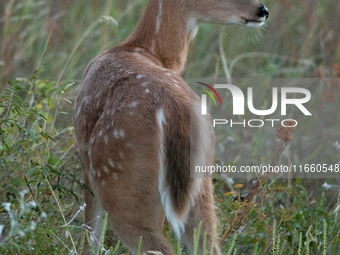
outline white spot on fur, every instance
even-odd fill
[[[114,167],[115,166],[113,161],[110,157],[108,160],[109,165],[112,167]]]
[[[114,179],[118,180],[118,176],[117,173],[113,173],[113,175],[112,175]]]
[[[171,76],[173,74],[169,73],[165,73],[165,75]]]
[[[113,134],[116,139],[119,139],[119,134],[117,130],[116,131],[115,129]]]
[[[108,173],[109,172],[107,167],[105,165],[103,169],[104,169],[104,172]]]
[[[127,142],[127,146],[130,148],[133,148],[133,144],[134,143],[130,142],[128,144]]]
[[[145,82],[141,84],[141,87],[144,87],[148,85],[150,83],[147,82]]]
[[[138,75],[137,74],[136,79],[140,79],[144,76],[142,75]]]
[[[105,181],[103,179],[102,184],[102,186],[105,186]]]
[[[97,174],[98,178],[101,176],[100,171],[97,171]]]
[[[157,93],[154,93],[154,98],[158,97],[157,96]]]
[[[122,159],[124,159],[124,153],[120,151],[119,153],[119,157]]]
[[[145,93],[149,93],[150,91],[151,90],[147,89],[146,88]]]
[[[108,135],[105,135],[104,138],[105,143],[108,144]]]
[[[136,101],[134,102],[133,102],[130,104],[129,105],[130,108],[134,108],[140,103]]]
[[[123,169],[122,165],[118,163],[117,167],[118,165],[118,169],[122,170]]]
[[[102,129],[99,133],[99,137],[101,137],[103,133]]]
[[[123,138],[125,137],[125,134],[123,130],[120,130],[119,133],[120,137]]]
[[[76,117],[78,117],[80,113],[80,108],[78,108],[77,112]]]

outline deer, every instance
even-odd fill
[[[178,239],[184,241],[189,253],[194,250],[194,229],[201,225],[198,252],[202,254],[204,233],[206,233],[206,247],[213,247],[213,254],[217,255],[221,254],[218,239],[212,181],[208,174],[201,178],[192,178],[190,172],[194,165],[212,165],[214,160],[214,132],[210,115],[201,115],[199,110],[191,110],[191,104],[200,108],[201,100],[197,95],[190,97],[193,92],[180,75],[185,65],[189,43],[195,37],[200,23],[205,22],[225,25],[236,24],[251,27],[258,27],[264,24],[269,15],[268,9],[257,0],[150,0],[142,17],[133,31],[123,43],[105,51],[93,59],[87,66],[84,72],[82,84],[74,106],[73,122],[80,156],[84,165],[83,182],[93,193],[88,190],[84,190],[85,210],[85,222],[91,229],[92,248],[99,249],[105,212],[114,233],[133,254],[137,254],[140,237],[142,237],[141,253],[160,252],[165,255],[175,255],[170,244],[161,232],[166,218]]]

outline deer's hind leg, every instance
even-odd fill
[[[171,246],[163,235],[162,228],[165,214],[159,199],[158,190],[152,191],[148,187],[157,187],[157,180],[146,179],[141,176],[134,178],[129,174],[125,174],[121,172],[114,178],[104,178],[105,185],[101,182],[97,184],[98,197],[103,208],[108,214],[108,220],[115,234],[129,249],[133,254],[137,254],[140,237],[142,237],[141,252],[153,251],[157,251],[161,252],[165,255],[174,255]],[[139,171],[148,171],[148,169],[141,169],[140,167]],[[124,169],[127,165],[125,164],[121,166]]]
[[[99,135],[102,129],[94,130],[93,134],[98,134],[91,144],[90,160],[92,180],[92,186],[96,191],[97,197],[96,197],[104,211],[108,213],[108,220],[112,228],[115,235],[135,254],[137,254],[140,237],[142,236],[141,252],[153,251],[157,251],[161,252],[165,255],[174,255],[170,244],[164,236],[162,231],[165,215],[161,201],[158,188],[159,184],[158,179],[159,174],[158,137],[153,140],[149,137],[145,137],[139,134],[135,134],[133,129],[121,128],[117,126],[108,131],[107,133],[103,132],[101,136]],[[143,133],[158,131],[148,127]],[[125,125],[130,124],[126,120]],[[97,125],[103,127],[108,125]]]
[[[190,209],[187,220],[188,219],[187,223],[185,227],[185,241],[189,249],[192,250],[194,243],[194,228],[198,229],[200,221],[202,225],[200,233],[199,243],[198,250],[198,254],[203,254],[203,246],[204,232],[208,233],[207,234],[206,243],[206,249],[209,254],[211,247],[213,243],[213,255],[219,255],[221,254],[219,246],[217,230],[217,225],[215,209],[213,198],[212,185],[211,179],[207,178],[202,180],[201,192],[199,194],[196,200],[195,205]]]
[[[89,236],[91,244],[88,243],[88,240],[85,241],[85,249],[84,247],[85,254],[94,254],[91,250],[90,245],[91,245],[93,250],[96,252],[99,250],[102,237],[102,231],[104,219],[105,214],[100,203],[97,195],[96,190],[92,184],[92,178],[89,165],[88,151],[81,151],[82,158],[85,168],[82,174],[83,183],[93,192],[91,193],[87,188],[83,192],[85,203],[85,218],[84,227],[86,231],[88,231]]]

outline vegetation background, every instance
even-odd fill
[[[89,61],[102,51],[123,41],[134,28],[146,7],[147,0],[97,0],[91,1],[53,0],[0,0],[0,202],[0,254],[81,254],[84,241],[91,232],[83,222],[83,203],[81,192],[85,188],[81,182],[80,173],[83,166],[79,159],[71,119],[74,101],[80,86],[83,72]],[[187,65],[182,75],[188,81],[193,78],[226,78],[226,68],[233,77],[294,77],[333,78],[340,77],[340,3],[336,0],[263,1],[270,11],[270,19],[263,28],[253,29],[237,26],[222,27],[203,23],[189,50]],[[218,176],[214,179],[216,202],[219,208],[220,222],[218,229],[222,236],[230,231],[222,245],[224,254],[340,254],[339,232],[340,193],[339,178],[327,179],[272,179],[264,182],[255,202],[247,205],[245,198],[252,188],[247,179],[231,180]],[[116,254],[128,252],[111,234],[108,228],[102,252]],[[231,134],[219,142],[237,136],[240,147],[245,137],[256,146],[263,139],[277,140],[259,135]],[[324,90],[324,103],[338,104],[338,87],[330,86]],[[170,226],[166,225],[164,232],[178,254],[186,253],[186,249],[178,245]],[[340,144],[334,140],[333,162],[340,162]],[[339,126],[334,126],[331,132],[337,132],[340,141]],[[236,184],[243,183],[245,187],[231,185],[232,181]],[[305,138],[300,134],[295,142]],[[284,153],[291,153],[289,145]]]

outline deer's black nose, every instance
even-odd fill
[[[268,19],[269,15],[268,9],[263,5],[259,8],[258,15],[260,17],[265,17],[266,21]]]

